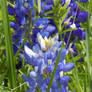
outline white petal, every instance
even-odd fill
[[[61,78],[63,75],[63,71],[60,71],[59,74]]]
[[[26,54],[30,57],[34,56],[35,57],[39,57],[39,54],[38,54],[34,52],[29,48],[26,46],[24,46],[24,50]]]
[[[30,74],[30,76],[34,77],[38,76],[37,75],[35,71],[31,71]]]
[[[76,25],[73,23],[73,24],[69,26],[72,28],[76,28]]]
[[[35,71],[38,72],[38,66],[35,66]]]
[[[72,0],[66,0],[66,3],[70,4],[70,1]]]
[[[39,32],[37,35],[37,38],[42,50],[46,50],[45,42],[43,38]]]

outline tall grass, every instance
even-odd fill
[[[91,27],[90,24],[90,18],[89,14],[91,13],[92,15],[91,11],[92,13],[91,9],[92,9],[91,3],[92,5],[92,0],[89,0],[88,3],[89,3],[88,6],[88,18],[87,25],[86,38],[86,51],[87,65],[87,74],[88,72],[87,76],[88,74],[87,78],[88,82],[87,80],[88,88],[88,92],[92,92],[92,80],[91,76],[92,78],[91,74],[92,76],[92,71],[91,66],[92,68],[91,64],[91,60],[90,62],[91,58],[90,60],[91,57],[90,56],[91,54],[90,52],[91,48],[90,47],[91,43],[90,45],[91,42],[89,38],[90,38]]]
[[[1,7],[2,13],[3,26],[4,30],[5,39],[6,47],[6,56],[7,62],[8,76],[9,86],[11,89],[16,87],[16,75],[15,62],[14,58],[13,49],[12,41],[10,29],[8,15],[7,4],[7,0],[0,0]]]

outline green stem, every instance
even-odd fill
[[[56,57],[55,67],[52,73],[50,82],[47,89],[47,92],[50,92],[50,89],[52,85],[53,81],[56,71],[60,58],[61,53],[62,49],[61,47],[59,54],[57,58]]]
[[[3,26],[5,34],[6,48],[6,56],[7,62],[8,74],[9,86],[12,88],[16,87],[16,73],[15,64],[13,51],[12,40],[11,36],[9,23],[8,16],[7,3],[6,4],[7,0],[1,0],[1,6],[3,21]]]

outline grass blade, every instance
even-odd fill
[[[90,5],[92,1],[90,0],[89,0],[88,11],[88,16],[87,25],[86,38],[86,51],[87,65],[87,74],[88,72],[87,77],[87,82],[88,88],[88,92],[92,92],[92,87],[91,86],[92,82],[91,84],[92,80],[91,76],[92,78],[91,74],[92,76],[91,72],[92,73],[91,67],[90,54],[91,56],[90,51],[90,38],[89,40],[90,36],[91,27],[90,24],[90,20],[89,13],[90,15],[90,10],[91,6],[90,8],[91,5]]]
[[[12,88],[16,87],[16,72],[14,59],[13,50],[12,41],[11,36],[9,23],[8,16],[7,3],[6,4],[7,0],[1,0],[1,6],[3,21],[3,26],[5,35],[6,47],[6,56],[7,62],[8,74],[9,86]]]

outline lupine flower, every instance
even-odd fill
[[[39,45],[36,44],[32,47],[34,48],[29,48],[26,44],[24,47],[24,54],[26,62],[30,65],[34,66],[34,70],[30,72],[30,77],[34,80],[35,80],[36,85],[37,83],[36,87],[40,87],[43,92],[47,92],[46,91],[48,85],[45,82],[46,79],[47,79],[52,72],[54,68],[55,61],[59,51],[60,46],[61,48],[61,44],[58,40],[58,35],[54,36],[56,37],[50,38],[45,37],[43,38],[40,33],[38,33],[37,36],[37,40],[39,44]],[[74,64],[72,63],[66,63],[64,62],[66,54],[66,49],[63,49],[61,53],[61,57],[59,62],[58,67],[56,71],[55,78],[54,76],[54,81],[52,81],[56,83],[53,83],[51,90],[53,90],[50,92],[56,91],[54,92],[59,92],[61,90],[58,86],[58,82],[56,82],[56,80],[60,80],[60,78],[62,78],[64,70],[66,72],[72,70],[74,66]],[[69,90],[67,89],[66,89],[68,85],[67,82],[62,90],[62,91],[63,92],[63,90]],[[28,78],[26,80],[26,77],[23,77],[25,81],[27,81],[29,84],[30,88],[31,87],[30,83],[30,79],[28,82]],[[43,74],[47,75],[46,76],[46,78],[44,81],[43,78]],[[40,76],[39,78],[35,76]],[[28,89],[31,90],[32,90],[32,88]],[[61,85],[63,86],[62,83]],[[42,84],[41,82],[42,80]],[[40,80],[37,80],[38,79]],[[38,85],[40,86],[37,86]]]

